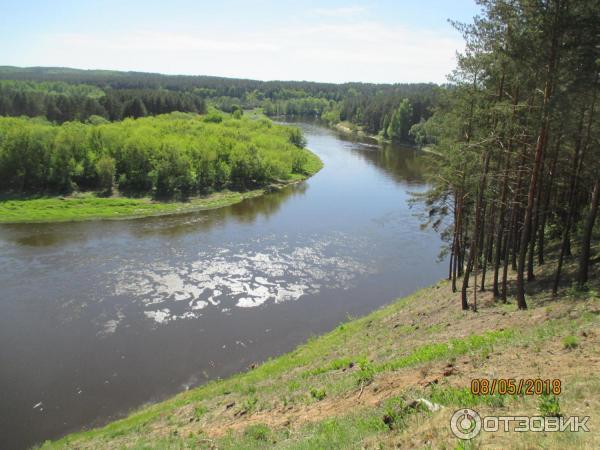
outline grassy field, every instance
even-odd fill
[[[252,367],[246,372],[184,392],[167,401],[142,408],[125,418],[101,428],[75,433],[55,442],[44,443],[43,449],[66,448],[254,449],[425,448],[455,449],[476,448],[600,448],[600,430],[593,419],[600,415],[600,308],[598,267],[592,275],[590,289],[582,293],[565,285],[558,298],[553,298],[543,289],[552,268],[547,264],[537,275],[538,281],[529,286],[528,311],[517,311],[512,298],[509,304],[496,303],[489,293],[480,293],[480,312],[461,312],[458,295],[452,293],[447,282],[443,281],[363,317],[343,323],[328,334],[312,339],[292,352]],[[470,406],[483,415],[546,415],[558,412],[567,416],[592,416],[591,433],[482,433],[472,441],[460,441],[450,431],[449,420],[454,410]],[[561,378],[563,392],[556,398],[549,396],[477,396],[470,393],[469,386],[473,378]],[[422,398],[439,406],[436,412],[424,407]],[[574,266],[567,264],[567,276],[572,276]]]
[[[157,201],[150,198],[106,197],[98,196],[92,193],[85,193],[63,197],[48,197],[0,200],[0,223],[59,222],[104,219],[125,219],[152,216],[176,214],[202,210],[219,208],[240,202],[245,199],[258,196],[264,194],[265,189],[257,189],[243,192],[223,191],[204,197],[193,198],[188,201]],[[319,171],[322,167],[322,163],[316,155],[312,154],[312,158],[307,165],[307,175],[294,174],[290,182],[295,182],[305,179]]]
[[[262,190],[241,193],[237,192],[223,192],[203,198],[193,199],[187,202],[166,202],[154,201],[149,198],[135,198],[115,197],[105,198],[89,193],[65,197],[51,197],[9,200],[0,201],[0,223],[76,221],[98,219],[122,219],[157,215],[174,214],[188,212],[196,210],[217,208],[239,202],[246,198],[262,194]]]

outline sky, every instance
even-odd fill
[[[0,65],[29,66],[55,66],[88,69],[130,70],[171,74],[208,75],[266,80],[303,80],[340,83],[350,81],[397,83],[412,82],[442,82],[455,65],[455,54],[463,48],[462,37],[448,23],[448,19],[469,22],[478,11],[474,0],[409,0],[353,1],[221,0],[85,0],[0,0]]]

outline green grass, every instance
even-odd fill
[[[304,165],[303,173],[300,174],[296,173],[292,173],[290,178],[292,181],[296,181],[304,179],[313,175],[322,169],[324,163],[316,155],[311,152],[307,150],[307,159]]]
[[[262,189],[243,193],[227,191],[204,198],[193,199],[187,202],[165,202],[153,201],[149,198],[107,198],[97,197],[92,194],[86,194],[70,197],[52,197],[29,199],[8,200],[0,201],[0,223],[47,222],[56,222],[77,221],[97,219],[125,219],[158,215],[178,214],[198,210],[218,208],[240,202],[244,199],[262,194]]]
[[[342,358],[334,359],[328,365],[309,370],[303,373],[303,377],[313,376],[328,372],[330,371],[339,370],[345,367],[351,367],[354,363],[353,358],[347,357]]]
[[[394,360],[377,367],[375,371],[380,372],[386,370],[394,370],[440,359],[454,357],[477,351],[484,351],[490,349],[495,343],[508,341],[515,336],[515,331],[511,330],[506,330],[502,331],[494,331],[486,332],[481,335],[473,335],[463,339],[454,339],[447,343],[440,343],[425,345],[416,349],[408,355]]]
[[[538,402],[538,409],[539,413],[543,416],[550,417],[561,417],[560,403],[559,398],[551,394],[545,393],[539,397]]]
[[[389,429],[383,420],[384,408],[377,408],[376,410],[365,413],[352,414],[344,417],[328,418],[321,422],[304,426],[300,430],[293,432],[285,428],[276,430],[260,429],[259,439],[256,439],[255,431],[241,435],[231,435],[218,441],[217,448],[238,449],[263,449],[275,445],[282,448],[303,450],[324,449],[338,450],[344,448],[361,448],[356,445],[366,437],[375,435],[388,433]],[[168,447],[173,446],[174,440],[170,442],[163,442],[163,446]]]
[[[571,336],[566,336],[563,340],[563,344],[564,348],[571,350],[576,348],[579,344],[578,338],[575,336],[569,335]]]
[[[244,432],[244,436],[249,439],[255,441],[268,441],[271,431],[267,425],[263,424],[258,424],[247,427]]]
[[[508,399],[518,399],[518,396],[511,396],[501,395],[496,393],[488,395],[474,395],[469,388],[460,389],[451,387],[445,387],[441,388],[434,385],[429,395],[429,400],[444,406],[456,406],[466,408],[472,408],[481,405],[486,405],[496,407],[503,407]]]
[[[409,401],[414,394],[422,395],[431,401],[453,409],[463,407],[492,406],[503,405],[506,397],[494,396],[476,396],[471,394],[468,389],[460,389],[449,387],[433,388],[430,394],[412,392],[402,396],[394,396],[385,400],[382,404],[373,408],[364,409],[305,425],[293,431],[287,427],[274,429],[262,423],[249,426],[240,434],[230,434],[216,441],[206,439],[202,434],[194,434],[183,437],[172,436],[159,441],[140,440],[135,448],[209,448],[212,444],[218,448],[235,450],[248,449],[262,449],[272,447],[297,450],[363,448],[362,443],[374,438],[381,442],[408,428],[412,416],[424,420],[432,414],[423,408],[409,406]]]
[[[311,397],[319,401],[323,400],[326,396],[327,395],[325,389],[311,388],[310,391]]]
[[[178,214],[202,210],[215,209],[241,202],[245,199],[254,197],[264,194],[265,189],[257,189],[244,192],[222,191],[203,198],[194,198],[184,202],[178,201],[155,201],[149,198],[105,197],[99,197],[91,193],[85,193],[67,197],[49,197],[0,200],[0,223],[29,223],[77,221],[107,219],[112,220]],[[323,165],[320,159],[315,155],[311,153],[305,174],[294,174],[290,182],[299,181],[313,175],[321,169]]]

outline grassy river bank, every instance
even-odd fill
[[[56,124],[40,119],[0,117],[0,223],[73,221],[95,219],[118,219],[170,214],[222,207],[262,194],[268,190],[308,178],[320,170],[323,162],[306,148],[300,129],[275,125],[264,117],[237,117],[216,111],[203,115],[177,113],[113,122]],[[99,194],[113,191],[116,182],[118,195],[104,196]],[[160,201],[155,199],[176,199],[183,196],[190,200],[182,201]],[[241,188],[235,192],[225,190],[232,186]],[[63,192],[76,193],[66,196],[57,196]]]
[[[297,449],[330,448],[529,448],[600,448],[600,434],[593,424],[589,433],[547,433],[483,432],[473,441],[460,441],[451,432],[448,421],[456,409],[470,407],[484,415],[539,415],[560,413],[566,416],[597,416],[600,412],[600,376],[600,321],[599,277],[593,275],[589,290],[581,292],[566,286],[555,299],[544,288],[552,269],[548,263],[529,287],[528,311],[518,311],[512,298],[507,305],[495,301],[489,292],[480,293],[479,313],[461,311],[458,297],[446,281],[418,291],[362,318],[349,320],[323,336],[312,339],[292,352],[252,366],[245,372],[186,391],[167,401],[147,406],[102,428],[79,432],[41,446],[45,449],[64,448],[209,448],[232,449],[291,448]],[[530,395],[473,395],[468,388],[474,378],[561,379],[562,391],[558,398]],[[568,264],[567,271],[572,277],[575,266]],[[432,411],[422,399],[436,405]]]
[[[307,151],[309,158],[304,174],[293,174],[289,180],[274,183],[266,187],[245,191],[236,191],[224,190],[205,196],[192,197],[185,201],[163,201],[155,200],[149,197],[136,198],[116,196],[105,197],[89,192],[64,196],[12,198],[0,199],[0,223],[28,223],[61,222],[91,220],[111,220],[126,219],[187,213],[196,211],[220,208],[241,202],[245,199],[262,195],[268,191],[307,179],[319,171],[323,165],[319,158],[312,153]]]

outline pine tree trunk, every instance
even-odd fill
[[[503,186],[503,192],[501,201],[500,212],[498,222],[498,229],[496,234],[495,245],[494,264],[493,287],[493,294],[495,298],[499,298],[500,294],[499,287],[499,273],[501,257],[501,253],[503,244],[504,226],[505,204],[506,198],[506,194]],[[506,185],[506,180],[504,180],[503,185]]]
[[[463,283],[461,293],[461,302],[463,310],[468,309],[467,291],[471,267],[475,267],[475,277],[474,288],[477,288],[476,276],[478,253],[478,246],[482,216],[481,212],[489,167],[490,157],[490,151],[485,152],[483,166],[483,171],[480,180],[475,212],[475,223],[471,246],[466,270],[463,279]],[[475,293],[474,300],[473,310],[477,311],[476,297]]]
[[[454,196],[454,200],[453,215],[454,215],[453,222],[453,235],[450,255],[449,268],[448,280],[453,280],[455,254],[457,242],[457,226],[456,222],[457,216],[457,197],[455,192]]]
[[[568,197],[568,211],[564,227],[563,234],[562,243],[557,265],[552,291],[553,295],[557,295],[559,285],[560,281],[564,257],[570,255],[570,232],[576,209],[576,205],[575,198],[578,185],[579,175],[581,169],[583,158],[583,150],[581,148],[581,134],[582,126],[580,126],[576,144],[574,149],[573,162]],[[580,124],[583,124],[583,115]]]
[[[542,109],[542,124],[538,137],[536,147],[534,164],[532,172],[527,200],[527,205],[521,235],[518,259],[517,274],[516,293],[518,308],[522,310],[527,309],[527,304],[525,298],[524,274],[526,253],[531,231],[533,207],[534,200],[536,193],[538,181],[539,171],[548,134],[550,114],[549,105],[553,90],[555,72],[558,60],[558,35],[559,21],[561,10],[561,0],[555,0],[555,10],[551,44],[548,62]]]
[[[558,157],[562,137],[561,133],[557,138],[553,157],[550,170],[550,176],[548,184],[545,190],[544,202],[544,206],[542,207],[540,223],[538,234],[538,265],[544,265],[545,226],[550,204]]]
[[[513,270],[516,270],[516,257],[518,249],[517,239],[518,233],[518,220],[520,209],[521,190],[523,179],[523,175],[527,150],[527,146],[523,144],[520,160],[518,166],[518,172],[516,185],[511,203],[510,217],[505,238],[503,273],[502,272],[501,298],[503,303],[507,303],[508,291],[508,267],[512,260]],[[532,99],[531,98],[529,104],[529,110],[532,106]]]
[[[461,236],[461,247],[459,269],[459,276],[464,276],[466,263],[465,265],[466,249],[466,244],[469,240],[468,232],[469,228],[469,215],[464,215],[465,211],[464,202],[464,196],[463,198],[463,203],[461,207],[463,212],[463,219],[461,223],[460,238]]]
[[[524,176],[526,164],[528,146],[525,142],[522,147],[521,159],[518,168],[518,179],[514,197],[513,208],[511,216],[511,220],[513,223],[511,225],[513,234],[511,235],[512,251],[511,263],[513,271],[517,271],[517,256],[519,252],[519,245],[520,241],[518,237],[522,228],[523,227],[519,227],[522,207],[521,204],[521,200],[523,192]],[[531,98],[529,104],[529,111],[531,111],[533,104],[533,98]]]
[[[585,142],[583,142],[582,134],[585,110],[583,110],[577,136],[574,152],[573,168],[568,198],[569,211],[567,216],[561,249],[557,266],[553,288],[553,295],[557,295],[560,280],[564,256],[571,256],[571,249],[570,232],[572,224],[575,219],[575,213],[577,209],[577,194],[581,170],[585,156],[587,150],[590,142],[592,125],[594,117],[594,112],[597,90],[594,88],[591,102],[586,130]],[[598,75],[596,75],[596,83],[598,79]]]
[[[581,289],[588,280],[591,239],[598,208],[600,195],[600,178],[597,178],[594,186],[590,208],[585,222],[581,244],[581,250],[578,277],[578,284]]]
[[[486,249],[483,256],[483,262],[481,284],[480,289],[482,292],[485,291],[485,283],[487,268],[488,263],[490,263],[492,259],[493,249],[494,236],[495,232],[495,216],[496,208],[491,208],[491,216],[488,221],[488,225],[487,240]]]
[[[507,303],[507,293],[508,287],[507,282],[508,274],[509,258],[509,254],[511,246],[511,239],[514,234],[511,228],[512,226],[510,223],[506,233],[505,239],[506,243],[504,249],[503,264],[503,268],[501,288],[501,299],[503,303]]]
[[[458,194],[455,194],[455,215],[454,244],[453,252],[454,254],[453,262],[452,281],[452,291],[455,292],[457,291],[456,281],[460,259],[461,245],[460,241],[461,237],[462,219],[462,193],[459,192]]]
[[[537,234],[536,235],[539,222],[541,196],[542,190],[542,183],[540,183],[540,187],[537,191],[536,199],[534,203],[534,211],[533,215],[531,233],[531,237],[529,241],[529,245],[527,267],[527,282],[533,281],[535,277],[534,272],[534,263],[535,245]],[[543,174],[544,161],[542,160],[540,171]]]
[[[502,247],[507,245],[508,236],[505,234],[506,226],[505,221],[506,217],[509,182],[509,175],[511,167],[513,141],[512,136],[508,139],[505,168],[503,176],[501,197],[500,202],[500,209],[498,221],[498,227],[495,244],[494,270],[493,285],[493,294],[495,298],[500,298],[499,281],[499,274],[501,257],[504,253]],[[513,106],[512,119],[514,121],[516,116],[519,93],[518,85],[515,89]]]

